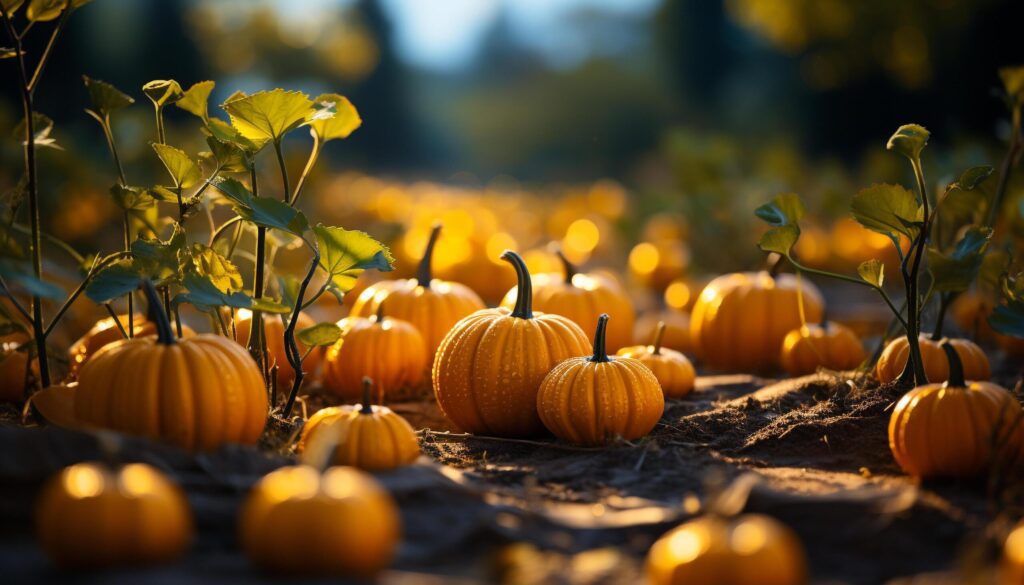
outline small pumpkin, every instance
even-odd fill
[[[545,275],[536,279],[533,291],[533,307],[541,312],[561,315],[570,319],[586,331],[595,331],[598,317],[602,312],[608,313],[612,318],[607,341],[610,350],[615,351],[632,343],[635,310],[628,295],[618,283],[603,275],[578,272],[577,267],[571,263],[560,249],[555,251],[563,266],[563,276]],[[511,309],[515,306],[518,287],[513,287],[504,297],[501,306]]]
[[[520,294],[512,311],[502,307],[477,311],[455,325],[439,346],[433,365],[432,378],[434,392],[441,410],[449,420],[462,430],[470,433],[510,437],[538,435],[545,429],[537,412],[537,393],[543,379],[556,363],[587,352],[588,338],[577,324],[563,316],[532,312],[532,279],[521,257],[513,251],[505,251],[500,257],[515,268]]]
[[[664,323],[665,329],[662,339],[662,346],[684,353],[689,354],[693,352],[690,329],[690,314],[676,309],[669,308],[664,310],[643,314],[638,318],[635,328],[634,343],[644,343],[657,335],[660,324]]]
[[[242,507],[239,525],[242,548],[251,561],[266,570],[285,575],[316,575],[358,577],[370,577],[390,565],[400,537],[400,522],[397,507],[387,491],[369,475],[351,467],[331,467],[322,473],[312,466],[302,465],[281,468],[263,477],[251,491]]]
[[[580,445],[601,445],[616,437],[631,440],[643,437],[652,430],[664,412],[664,397],[658,380],[652,371],[639,360],[628,357],[608,357],[605,344],[608,315],[603,313],[599,318],[595,334],[592,355],[567,359],[556,365],[544,379],[537,394],[537,410],[546,428],[558,438]]]
[[[146,281],[143,287],[155,314],[156,337],[144,336],[107,345],[86,362],[79,373],[79,383],[75,398],[75,416],[82,423],[165,441],[188,450],[211,450],[229,442],[254,444],[262,432],[268,413],[268,399],[259,368],[243,347],[228,338],[211,334],[201,334],[190,338],[176,339],[151,283]]]
[[[60,565],[68,567],[102,568],[115,566],[156,564],[176,559],[184,553],[191,539],[193,527],[190,509],[182,491],[157,469],[144,463],[132,463],[116,469],[97,463],[80,463],[64,469],[44,487],[37,504],[35,519],[39,544],[46,553]]]
[[[373,318],[349,317],[337,322],[342,331],[341,336],[327,351],[323,371],[322,381],[325,388],[342,398],[354,400],[361,396],[363,378],[370,378],[376,383],[380,396],[395,400],[418,394],[423,381],[428,361],[426,345],[419,331],[408,322],[386,316],[384,303],[377,306],[377,313]]]
[[[691,314],[691,337],[698,360],[709,368],[721,371],[755,373],[765,371],[778,364],[782,342],[788,333],[802,325],[798,297],[801,290],[805,317],[808,322],[821,321],[824,307],[823,297],[814,285],[806,281],[801,284],[795,276],[790,274],[772,275],[765,271],[754,273],[732,273],[715,278],[703,290]]]
[[[618,351],[619,356],[636,359],[651,370],[657,379],[666,398],[683,398],[695,388],[696,372],[691,362],[686,356],[679,352],[662,346],[667,327],[664,322],[660,322],[655,335],[652,345],[641,345],[624,348]]]
[[[898,380],[906,365],[910,352],[909,343],[906,336],[899,336],[890,341],[880,356],[875,369],[876,376],[883,384]],[[954,347],[963,365],[965,378],[972,380],[987,380],[991,378],[991,370],[989,361],[983,350],[975,343],[966,339],[948,339],[949,343]],[[946,381],[949,376],[948,362],[939,340],[932,339],[931,335],[921,334],[918,339],[926,376],[929,382],[937,383]]]
[[[441,341],[451,328],[462,318],[485,307],[483,300],[470,288],[460,283],[434,279],[431,270],[434,249],[442,226],[436,225],[432,230],[423,256],[420,261],[416,278],[394,281],[384,281],[371,285],[360,294],[352,308],[351,316],[370,317],[374,315],[381,304],[386,304],[387,315],[407,321],[416,327],[424,339],[428,355],[432,357]]]
[[[804,585],[808,579],[807,559],[800,540],[792,530],[770,517],[757,514],[744,514],[731,519],[713,515],[703,516],[680,525],[658,539],[647,554],[646,571],[650,585]]]
[[[21,347],[31,339],[22,333],[14,333],[0,337],[0,402],[21,402],[25,397],[27,376],[29,372],[29,353]],[[38,373],[38,365],[34,361],[31,368],[33,374]]]
[[[97,321],[89,331],[71,345],[69,352],[69,361],[70,375],[75,376],[85,362],[105,346],[125,339],[121,332],[121,327],[128,331],[128,314],[116,316],[122,326],[118,327],[112,316]],[[156,325],[142,313],[135,313],[133,317],[133,337],[141,337],[156,335]],[[182,337],[191,337],[196,333],[187,326],[182,326]]]
[[[791,376],[800,376],[813,373],[822,368],[839,371],[851,370],[860,366],[867,357],[861,342],[853,331],[844,325],[824,319],[819,325],[812,324],[800,327],[789,332],[783,340],[780,361],[783,368]]]
[[[1004,544],[1000,574],[1000,585],[1021,585],[1024,581],[1024,521],[1011,530]]]
[[[285,346],[285,324],[280,315],[263,314],[263,324],[268,358],[272,367],[275,363],[278,367],[277,381],[279,389],[289,389],[295,378],[295,373],[288,361]],[[235,315],[235,340],[244,347],[248,347],[251,331],[253,312],[246,309],[238,309]],[[320,362],[322,353],[319,348],[311,352],[303,362],[303,370],[312,373],[316,372]],[[300,312],[296,325],[296,332],[311,327],[317,323],[304,312]],[[306,355],[307,347],[301,342],[296,339],[300,355]],[[286,315],[285,319],[290,319],[290,315]]]
[[[348,465],[368,471],[380,471],[393,469],[414,462],[421,454],[415,431],[407,421],[387,407],[371,404],[371,381],[366,377],[363,382],[363,398],[361,404],[322,408],[308,420],[303,429],[299,445],[300,452],[321,433],[337,433],[337,438],[332,462],[337,465]]]
[[[907,474],[922,478],[945,477],[961,478],[974,476],[988,468],[995,460],[1017,460],[1024,447],[1024,414],[1019,403],[1007,390],[993,383],[974,381],[966,382],[959,349],[947,339],[939,348],[948,359],[949,379],[943,383],[933,383],[914,388],[899,400],[891,415],[888,432],[890,449],[896,462]]]

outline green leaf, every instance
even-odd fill
[[[51,133],[54,127],[54,122],[48,116],[34,111],[33,116],[33,121],[34,143],[37,148],[42,147],[52,148],[58,150],[64,150],[56,142]],[[23,146],[27,145],[26,136],[26,126],[24,117],[14,130],[14,137],[19,140]]]
[[[281,295],[281,302],[288,306],[294,307],[296,304],[299,290],[302,282],[296,277],[289,275],[280,275],[277,280],[278,282],[278,288]]]
[[[155,186],[145,190],[145,193],[155,200],[167,202],[177,203],[178,197],[176,193],[169,188],[164,186]]]
[[[260,140],[254,141],[244,137],[231,125],[218,118],[208,118],[206,127],[206,131],[212,136],[222,142],[234,145],[239,149],[250,154],[254,154],[260,151],[268,142],[268,140]]]
[[[319,118],[312,120],[309,124],[311,130],[321,142],[346,138],[360,126],[362,121],[356,109],[347,98],[338,94],[323,94],[314,99],[316,105],[333,112],[332,116],[325,118]]]
[[[975,226],[970,226],[951,253],[945,254],[933,248],[927,249],[928,267],[933,279],[933,288],[938,291],[957,292],[967,290],[977,277],[982,264],[984,255],[992,235],[992,229]]]
[[[90,95],[91,101],[96,112],[102,117],[109,115],[113,111],[126,107],[134,103],[134,99],[128,95],[122,92],[112,85],[104,81],[93,79],[83,75],[83,81]]]
[[[191,249],[191,254],[193,267],[198,274],[208,279],[220,291],[224,293],[231,293],[243,289],[243,280],[238,268],[229,260],[210,247],[196,242]]]
[[[999,69],[999,75],[1002,81],[1007,94],[1013,104],[1024,104],[1024,66],[1012,66]]]
[[[1005,335],[1020,338],[1024,338],[1024,302],[1011,300],[1005,304],[996,306],[989,318],[989,323],[995,331]]]
[[[347,292],[354,286],[357,277],[367,269],[375,269],[381,271],[391,271],[394,260],[388,248],[363,232],[318,224],[313,229],[316,236],[321,257],[320,266],[327,274],[330,281],[329,289],[336,294]]]
[[[296,335],[296,339],[307,347],[320,347],[333,345],[341,336],[342,330],[336,323],[324,322],[298,331]]]
[[[903,234],[913,239],[919,230],[916,226],[923,221],[923,208],[918,204],[915,194],[901,186],[889,184],[876,184],[862,190],[853,197],[851,208],[854,218],[866,228],[893,237],[897,233]]]
[[[0,259],[0,275],[12,289],[43,298],[62,300],[66,294],[62,288],[54,284],[41,280],[35,276],[24,262],[20,262],[9,259]]]
[[[764,251],[769,253],[773,252],[788,257],[800,236],[800,229],[795,225],[787,225],[770,229],[761,237],[758,243],[759,248]]]
[[[280,200],[262,197],[256,197],[240,182],[232,178],[218,178],[212,184],[230,200],[236,213],[244,219],[258,225],[281,230],[300,237],[309,229],[308,222],[303,214]]]
[[[978,273],[977,281],[980,287],[984,290],[998,290],[1002,276],[1007,272],[1011,261],[1010,255],[1004,250],[994,249],[990,249],[984,255],[981,267]]]
[[[151,207],[154,203],[154,198],[150,192],[140,188],[116,184],[110,188],[110,193],[114,202],[122,211],[143,211]]]
[[[140,238],[131,243],[131,248],[136,268],[140,274],[160,283],[179,280],[182,273],[182,264],[186,249],[186,242],[185,233],[179,226],[175,226],[168,240]]]
[[[298,127],[316,113],[312,102],[306,94],[295,91],[286,91],[281,88],[242,97],[225,102],[222,107],[229,114],[232,124],[245,138],[255,141],[278,141],[288,132]]]
[[[805,208],[801,199],[796,194],[780,194],[770,202],[759,207],[755,211],[755,215],[774,227],[763,235],[758,244],[763,251],[777,253],[788,257],[800,236],[799,222],[805,214]]]
[[[242,308],[280,314],[290,313],[290,308],[282,304],[267,298],[255,300],[246,294],[241,292],[226,293],[221,291],[210,279],[191,271],[184,276],[183,285],[188,292],[177,295],[174,300],[175,304],[186,302],[205,312],[210,312],[219,307],[225,307]]]
[[[202,174],[197,164],[183,151],[165,144],[153,143],[152,146],[158,156],[163,163],[174,183],[176,188],[187,189],[192,187],[202,181]]]
[[[137,289],[144,275],[138,264],[131,260],[125,260],[108,265],[97,272],[85,289],[85,295],[93,301],[100,304],[108,302],[123,296]]]
[[[862,279],[878,288],[882,287],[884,283],[884,265],[880,260],[873,259],[864,262],[859,265],[857,271]]]
[[[26,11],[26,16],[28,20],[38,22],[50,21],[57,18],[68,4],[68,0],[31,0]]]
[[[930,132],[922,126],[915,124],[909,124],[899,127],[897,130],[887,142],[887,149],[902,154],[912,160],[918,160],[921,152],[926,145],[930,136]]]
[[[176,80],[154,80],[145,84],[142,89],[149,99],[159,108],[175,103],[184,97],[184,92]]]
[[[950,189],[954,188],[968,191],[973,190],[994,174],[994,167],[987,165],[982,165],[969,168],[963,172],[957,181],[949,186]]]
[[[213,164],[220,169],[220,172],[233,173],[245,172],[249,170],[249,158],[243,150],[236,143],[220,140],[215,136],[209,135],[206,140],[211,149],[209,153],[200,153],[200,157],[207,156],[213,159]]]
[[[175,103],[176,106],[200,118],[205,122],[209,119],[208,114],[208,101],[211,93],[215,86],[215,82],[207,80],[195,83],[189,89],[185,91],[181,99]]]

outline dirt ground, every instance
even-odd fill
[[[825,373],[781,382],[742,376],[704,377],[690,398],[668,402],[663,420],[647,439],[603,448],[580,448],[551,440],[515,441],[466,436],[450,430],[430,399],[390,405],[419,428],[424,455],[416,466],[377,476],[394,495],[402,510],[405,535],[394,569],[380,579],[385,583],[632,583],[641,580],[643,555],[655,538],[688,517],[686,502],[740,476],[753,481],[745,510],[773,515],[794,528],[806,545],[815,584],[946,583],[929,578],[900,579],[962,567],[969,573],[994,550],[987,538],[1001,523],[1024,514],[1024,482],[1019,478],[990,478],[971,483],[914,483],[899,473],[886,446],[886,424],[898,392],[851,376]],[[28,428],[16,423],[17,413],[7,412],[0,432],[0,566],[4,582],[235,583],[273,580],[251,569],[235,547],[236,512],[247,489],[266,471],[290,461],[287,453],[267,454],[296,428],[283,425],[268,433],[262,449],[235,447],[195,456],[126,436],[120,455],[124,461],[146,461],[165,470],[185,487],[197,519],[198,535],[190,555],[175,565],[148,571],[135,570],[85,577],[59,573],[31,541],[31,505],[40,484],[64,465],[101,456],[92,436],[53,428]],[[332,401],[313,396],[306,405],[310,410]]]

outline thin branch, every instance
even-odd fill
[[[10,300],[17,311],[26,321],[31,327],[33,324],[33,319],[27,310],[11,292],[1,275],[0,277],[0,289],[6,297]]]
[[[73,9],[65,7],[62,11],[57,24],[52,33],[45,49],[39,61],[31,79],[26,86],[31,96],[34,95],[35,90],[40,80],[44,69],[50,58],[57,39]]]

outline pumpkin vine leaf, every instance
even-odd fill
[[[236,266],[229,260],[210,247],[196,242],[191,248],[191,255],[192,267],[198,274],[207,278],[221,293],[232,293],[243,289],[243,280],[240,272]]]
[[[33,112],[34,143],[37,148],[42,147],[63,150],[61,146],[57,144],[56,139],[51,136],[54,126],[53,120],[47,116],[38,112]],[[13,132],[15,138],[19,140],[22,145],[26,145],[25,139],[26,131],[25,119],[22,119]]]
[[[153,143],[153,148],[168,172],[176,188],[185,189],[191,188],[202,181],[202,175],[198,166],[184,151],[165,144]]]
[[[924,219],[923,208],[913,193],[900,185],[888,184],[875,184],[860,191],[852,198],[851,211],[855,219],[866,228],[897,240],[896,234],[902,234],[912,239],[916,236]]]
[[[209,120],[208,109],[208,105],[209,97],[215,86],[215,82],[207,80],[198,82],[194,84],[187,90],[185,90],[181,98],[175,102],[176,106],[202,119],[204,123]]]
[[[309,228],[309,224],[303,213],[290,206],[284,202],[276,199],[254,196],[248,188],[235,178],[217,178],[212,183],[214,187],[230,200],[236,213],[245,220],[260,226],[281,230],[300,238]]]
[[[928,267],[933,279],[933,288],[938,291],[953,292],[960,292],[968,289],[977,277],[982,266],[986,250],[992,235],[992,229],[976,226],[970,226],[951,252],[945,253],[933,248],[927,249]]]
[[[903,155],[909,159],[919,159],[921,153],[927,144],[930,137],[930,132],[925,128],[917,124],[907,124],[899,127],[895,133],[891,136],[886,145],[887,149]]]
[[[156,239],[140,238],[131,243],[131,250],[135,264],[143,276],[147,276],[162,284],[172,281],[180,280],[181,274],[181,261],[186,249],[186,243],[185,232],[176,225],[171,236],[167,241]]]
[[[301,330],[296,333],[296,339],[308,347],[319,347],[332,345],[341,337],[342,331],[337,324],[329,322],[324,322]]]
[[[251,95],[233,96],[221,106],[229,115],[232,125],[244,137],[252,141],[279,141],[288,132],[300,126],[317,113],[310,98],[304,93],[296,91],[287,91],[279,88],[274,90],[262,91]]]
[[[123,211],[144,211],[150,208],[154,203],[154,198],[151,191],[134,187],[116,184],[110,188],[110,193],[113,200],[117,207]]]
[[[5,259],[0,259],[0,276],[12,287],[17,288],[31,295],[51,299],[63,299],[65,292],[62,288],[52,283],[47,282],[35,276],[33,272],[21,262]]]
[[[114,111],[127,107],[135,103],[135,99],[121,91],[111,84],[101,80],[93,79],[87,76],[83,75],[83,80],[89,94],[93,107],[92,112],[98,117],[102,118],[107,116]]]
[[[179,293],[174,300],[174,304],[189,303],[201,311],[210,313],[220,307],[242,308],[270,313],[283,314],[291,312],[291,308],[281,303],[269,298],[254,299],[248,295],[239,291],[228,293],[221,291],[211,279],[194,271],[188,271],[185,275],[182,283],[187,292]]]
[[[884,281],[884,264],[880,261],[876,259],[872,259],[862,263],[858,266],[857,271],[861,279],[877,288],[882,288]]]
[[[759,207],[755,211],[755,215],[763,220],[773,227],[762,236],[758,244],[763,251],[776,253],[789,257],[793,248],[800,236],[799,222],[805,214],[805,207],[801,199],[796,194],[780,194],[770,202]]]
[[[86,287],[84,291],[85,295],[94,302],[100,304],[106,303],[130,293],[137,289],[145,273],[138,262],[134,260],[124,260],[109,265],[97,272]]]
[[[357,110],[347,98],[338,94],[323,94],[316,97],[314,101],[316,105],[331,111],[334,115],[327,117],[319,116],[309,122],[310,129],[321,142],[339,139],[345,139],[361,126],[362,122]]]
[[[993,311],[989,318],[989,323],[994,330],[1005,335],[1020,338],[1024,338],[1024,301],[1016,300],[1010,300],[1005,304],[997,305]]]
[[[388,248],[364,232],[319,224],[313,228],[321,255],[320,266],[327,274],[329,279],[328,289],[335,295],[342,294],[352,289],[358,276],[368,269],[375,269],[383,272],[392,271],[394,260]]]
[[[153,103],[158,108],[175,103],[184,97],[184,92],[176,80],[154,80],[145,84],[142,89],[145,94]]]

